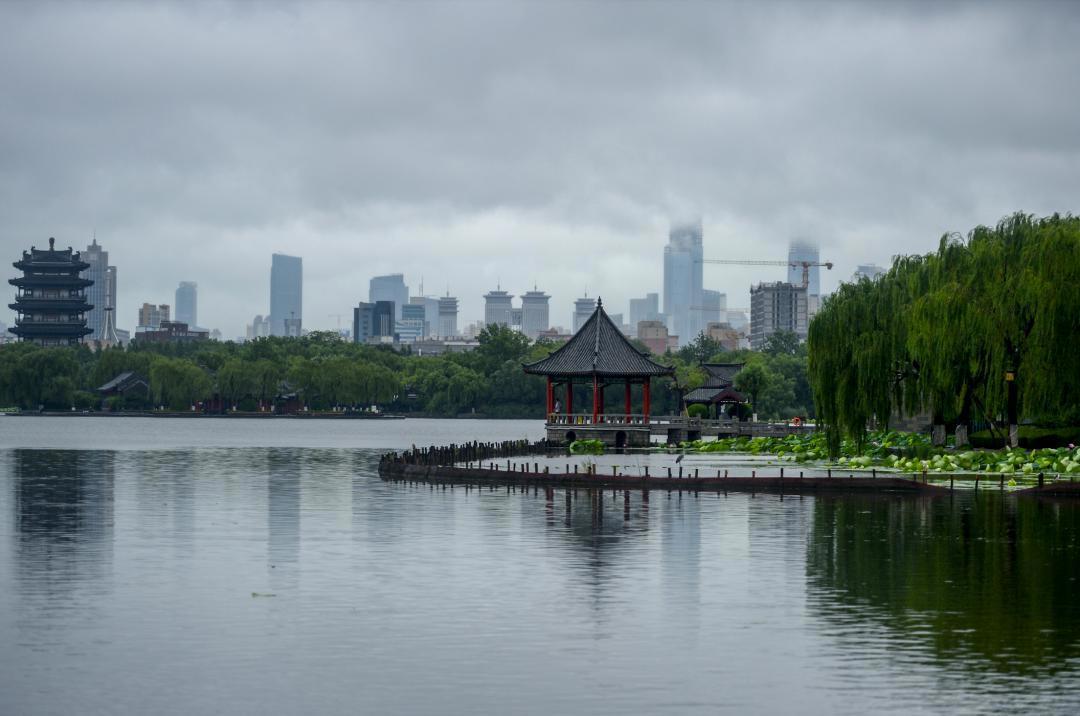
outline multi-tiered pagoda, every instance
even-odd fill
[[[15,302],[8,307],[17,312],[16,325],[8,330],[24,341],[30,341],[43,346],[75,345],[93,330],[87,326],[86,313],[94,307],[87,303],[85,291],[94,282],[79,275],[90,267],[71,247],[61,251],[54,248],[55,239],[49,238],[49,250],[39,250],[33,247],[29,252],[23,252],[22,259],[12,265],[23,272],[22,277],[9,280],[18,290]]]

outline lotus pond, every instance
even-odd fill
[[[1080,449],[1073,445],[1059,448],[979,450],[933,446],[929,437],[923,434],[893,432],[870,433],[861,448],[852,440],[842,440],[840,455],[835,461],[829,459],[825,434],[820,432],[807,435],[792,435],[781,438],[763,437],[737,437],[687,442],[680,445],[678,450],[699,453],[744,453],[756,455],[773,455],[781,461],[858,470],[896,471],[902,473],[931,473],[974,478],[987,473],[995,475],[1004,474],[1010,478],[1010,484],[1036,483],[1039,473],[1067,480],[1080,473]]]

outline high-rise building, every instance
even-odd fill
[[[887,272],[886,269],[880,266],[873,264],[864,264],[858,266],[853,276],[855,283],[864,278],[869,280],[873,280]]]
[[[373,333],[374,309],[374,304],[362,302],[353,310],[353,318],[352,339],[354,343],[368,343]]]
[[[395,335],[396,319],[395,321],[396,309],[396,304],[392,301],[381,300],[373,302],[372,329],[372,337],[383,341],[388,340],[393,341]]]
[[[702,293],[702,299],[701,318],[704,323],[703,330],[706,330],[710,323],[720,323],[725,321],[726,305],[726,294],[718,291],[705,289]]]
[[[789,246],[788,259],[789,263],[787,283],[800,288],[803,284],[803,268],[800,262],[819,263],[819,248],[815,243],[805,240],[792,240]],[[820,268],[816,266],[810,266],[807,273],[808,282],[807,289],[808,296],[815,297],[820,297]]]
[[[246,339],[249,340],[270,336],[270,322],[268,317],[265,318],[261,315],[256,315],[253,320],[253,323],[246,327]]]
[[[762,348],[767,338],[777,332],[788,332],[795,333],[799,340],[803,341],[807,338],[808,318],[808,294],[805,288],[782,282],[761,283],[751,289],[751,319],[750,344],[752,349],[757,350]]]
[[[662,320],[660,311],[659,296],[657,293],[648,293],[642,298],[629,299],[629,321],[632,331],[636,332],[636,328],[639,323],[643,321],[655,321]]]
[[[675,225],[670,230],[668,243],[664,251],[664,311],[667,316],[670,332],[678,336],[683,345],[694,340],[704,327],[701,317],[703,301],[703,235],[701,222],[694,223]]]
[[[521,298],[522,319],[521,323],[522,331],[530,339],[535,340],[541,333],[549,329],[549,304],[550,296],[534,287],[534,290],[526,292]]]
[[[163,322],[170,322],[170,306],[166,304],[157,305],[148,303],[144,303],[138,312],[137,332],[143,332],[149,330],[158,330]]]
[[[452,297],[448,295],[438,298],[438,324],[437,335],[441,338],[452,338],[458,335],[457,323],[458,307],[458,301],[456,297]]]
[[[395,304],[391,301],[378,301],[376,302],[361,302],[353,311],[353,323],[352,338],[355,343],[371,343],[394,342],[398,323],[395,319]]]
[[[512,321],[511,312],[513,308],[512,304],[514,296],[505,291],[498,289],[484,295],[485,303],[485,316],[484,321],[485,325],[497,324],[509,327]]]
[[[426,311],[423,304],[409,303],[402,309],[402,319],[396,322],[395,331],[398,335],[401,343],[413,343],[425,337]]]
[[[16,325],[7,330],[22,339],[43,346],[76,345],[92,332],[87,325],[86,314],[92,307],[87,300],[85,290],[91,286],[91,280],[80,275],[90,267],[82,258],[70,248],[62,251],[54,248],[54,239],[50,237],[48,250],[39,250],[32,246],[30,252],[24,251],[20,260],[14,263],[14,267],[22,271],[24,276],[8,281],[17,288],[15,302],[8,307],[16,312]]]
[[[193,330],[197,325],[197,286],[196,282],[186,281],[181,281],[175,293],[175,321],[185,323]]]
[[[278,336],[299,336],[302,331],[302,258],[274,253],[272,257],[270,299],[270,312],[269,316],[271,335]]]
[[[399,273],[373,277],[369,283],[369,302],[374,303],[381,301],[393,302],[395,307],[395,321],[401,320],[404,306],[409,303],[409,290],[404,281],[403,274]]]
[[[665,324],[660,321],[641,321],[635,328],[639,340],[655,355],[663,355],[669,350],[674,350],[678,348],[678,337],[670,334]]]
[[[596,310],[596,298],[583,297],[575,300],[574,306],[573,323],[573,331],[575,335],[588,320]]]
[[[86,290],[87,301],[94,307],[87,313],[87,325],[93,332],[86,337],[86,341],[104,341],[107,309],[116,308],[116,266],[108,266],[109,254],[96,241],[96,237],[81,255],[82,260],[90,266],[79,275],[83,278],[94,282]]]
[[[424,314],[422,330],[422,337],[427,338],[432,337],[438,329],[438,314],[439,300],[435,298],[424,296],[414,296],[409,298],[409,304],[422,306],[424,310]],[[403,320],[404,318],[404,309],[403,311]]]
[[[732,310],[726,311],[727,321],[735,330],[745,334],[749,326],[749,319],[744,311]]]

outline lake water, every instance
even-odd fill
[[[640,714],[944,712],[1080,713],[1080,504],[984,492],[947,497],[719,495],[564,492],[447,489],[382,482],[375,473],[380,452],[418,445],[542,436],[536,421],[336,421],[3,417],[0,428],[0,714],[224,713],[231,714]]]

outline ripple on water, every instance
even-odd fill
[[[0,712],[291,712],[680,713],[1078,710],[1080,614],[1073,598],[1080,516],[1077,505],[985,496],[958,498],[722,495],[616,493],[517,491],[384,483],[375,474],[380,448],[324,447],[241,447],[229,435],[206,448],[102,451],[0,450],[0,640]]]

